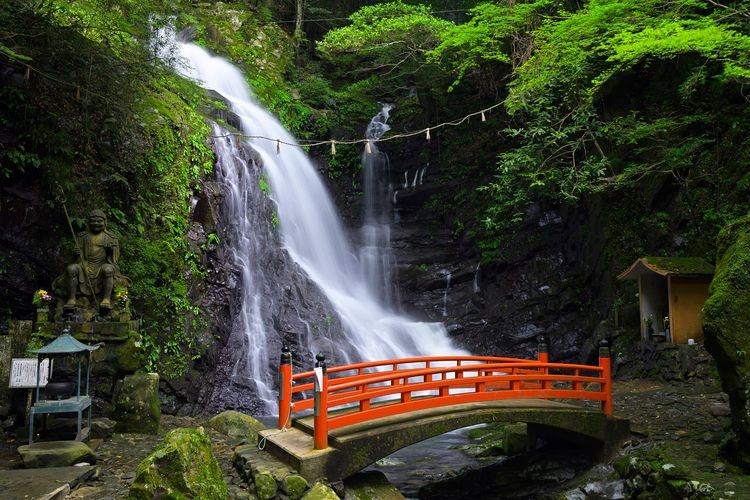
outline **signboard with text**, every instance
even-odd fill
[[[37,385],[37,358],[12,358],[9,388],[35,388]],[[40,382],[39,387],[45,387],[48,383],[50,359],[44,358],[39,366]]]

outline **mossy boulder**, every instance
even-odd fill
[[[309,489],[309,484],[305,478],[296,474],[290,474],[283,479],[281,483],[281,488],[282,490],[290,500],[297,500],[303,497],[304,493]]]
[[[358,473],[346,479],[344,483],[346,488],[345,500],[363,500],[367,499],[390,500],[403,500],[405,497],[397,488],[390,483],[385,475],[379,471],[369,471]]]
[[[127,495],[128,500],[141,500],[157,498],[182,499],[193,498],[228,499],[228,490],[220,468],[212,452],[210,440],[203,428],[179,428],[168,433],[162,443],[147,457],[139,465],[136,471],[136,477]]]
[[[160,424],[161,410],[158,392],[159,380],[159,375],[155,373],[138,373],[124,377],[123,382],[118,382],[113,400],[113,418],[117,421],[116,432],[132,432],[150,434],[158,433]]]
[[[316,482],[312,487],[302,498],[302,500],[339,500],[340,498],[329,486],[321,482]]]
[[[120,373],[133,373],[144,366],[145,362],[140,345],[141,339],[137,331],[128,331],[128,338],[123,344],[119,346],[116,352],[116,365]]]
[[[20,446],[17,451],[21,455],[25,468],[61,467],[70,466],[77,463],[86,462],[90,464],[96,463],[96,457],[94,453],[85,443],[77,441],[50,441],[46,442],[41,442]]]
[[[734,436],[727,441],[723,449],[730,460],[746,470],[750,470],[750,415],[747,410],[750,400],[750,216],[746,216],[724,228],[719,234],[716,273],[709,289],[709,297],[704,306],[704,331],[706,348],[716,359],[723,390],[729,395]]]
[[[227,410],[211,418],[208,423],[208,427],[228,436],[240,440],[244,440],[249,443],[256,443],[259,431],[267,428],[263,423],[252,417],[243,413],[231,410]]]
[[[256,473],[253,477],[256,495],[262,500],[268,500],[272,499],[276,496],[277,486],[274,476],[269,472],[262,472],[260,473]]]

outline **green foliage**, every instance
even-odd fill
[[[599,192],[639,188],[657,178],[673,179],[682,192],[679,202],[688,213],[695,213],[690,231],[696,239],[703,239],[701,233],[714,234],[719,223],[740,215],[747,205],[741,199],[748,189],[737,181],[743,158],[750,152],[750,142],[735,131],[750,123],[746,105],[742,105],[742,85],[747,83],[750,69],[748,10],[743,2],[728,7],[689,0],[676,1],[593,0],[582,4],[536,1],[481,4],[470,12],[470,21],[443,32],[441,43],[430,54],[431,60],[440,62],[456,76],[452,89],[468,75],[504,65],[508,96],[504,104],[510,116],[503,132],[509,143],[499,152],[497,170],[479,190],[484,198],[476,231],[486,255],[498,255],[502,234],[523,222],[525,209],[532,203],[575,205],[582,197]]]
[[[259,187],[261,191],[264,195],[269,196],[270,194],[270,187],[268,183],[267,177],[263,174],[259,177],[258,181]]]
[[[373,68],[365,68],[363,72],[377,68],[390,70],[398,66],[421,56],[426,48],[437,43],[439,34],[453,24],[433,16],[429,7],[422,5],[408,5],[398,1],[363,7],[350,16],[351,25],[327,32],[325,38],[317,44],[318,51],[328,58],[350,54],[356,54],[360,57],[370,59],[373,63]]]
[[[351,25],[329,31],[317,45],[318,52],[327,60],[334,64],[340,75],[347,74],[350,81],[353,73],[360,82],[365,82],[369,93],[375,90],[382,92],[389,87],[393,90],[400,91],[429,74],[433,80],[437,73],[430,70],[426,60],[426,52],[437,45],[440,34],[453,24],[433,16],[429,7],[422,5],[410,5],[397,1],[363,7],[350,16]]]
[[[441,33],[441,43],[428,53],[428,60],[435,62],[439,61],[455,74],[456,79],[448,90],[453,90],[469,72],[475,71],[480,72],[480,65],[490,62],[518,65],[524,62],[530,55],[533,47],[530,36],[530,31],[541,23],[544,15],[553,12],[558,3],[550,0],[533,0],[505,5],[490,3],[483,3],[475,7],[467,13],[472,17],[468,22],[454,26]]]
[[[188,249],[189,200],[203,176],[212,170],[213,154],[206,142],[211,130],[196,110],[204,98],[203,91],[176,76],[155,60],[148,46],[148,20],[156,21],[161,2],[82,0],[77,1],[9,2],[0,6],[0,41],[6,49],[0,55],[0,66],[24,75],[16,56],[3,61],[2,54],[25,54],[33,68],[26,78],[7,78],[0,87],[0,122],[9,127],[12,147],[0,149],[0,173],[15,183],[24,172],[44,165],[39,174],[43,192],[53,192],[57,183],[65,190],[74,229],[81,230],[84,221],[81,216],[94,208],[103,208],[108,215],[108,228],[121,238],[123,270],[134,282],[130,295],[135,308],[144,315],[146,329],[142,343],[151,369],[158,369],[170,377],[182,374],[188,360],[198,355],[194,335],[201,325],[192,325],[196,312],[188,297],[189,280],[201,277],[201,270]],[[60,214],[60,207],[50,202],[50,210]],[[25,27],[20,32],[16,29],[20,22]]]

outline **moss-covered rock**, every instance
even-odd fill
[[[340,497],[328,486],[321,482],[316,482],[312,487],[302,498],[304,500],[339,500]]]
[[[503,440],[503,444],[506,455],[513,455],[527,451],[527,444],[528,440],[527,435],[527,425],[524,423],[514,423],[507,425],[504,429]]]
[[[276,496],[277,488],[276,480],[270,472],[263,472],[261,473],[256,473],[253,478],[257,497],[263,500],[268,500],[273,498]]]
[[[750,381],[750,216],[746,216],[724,228],[718,236],[718,260],[715,276],[710,286],[709,297],[704,306],[704,330],[706,347],[716,360],[724,391],[729,395],[734,436],[728,440],[724,449],[728,458],[745,469],[750,470]]]
[[[21,456],[24,464],[26,468],[61,467],[70,466],[81,462],[96,463],[96,457],[94,453],[85,443],[77,441],[50,441],[46,442],[40,442],[18,447],[18,452]]]
[[[128,338],[117,350],[117,367],[120,373],[133,373],[142,368],[145,364],[143,357],[143,353],[140,347],[140,334],[136,331],[132,330],[128,332]]]
[[[113,400],[113,417],[117,422],[116,431],[121,432],[131,432],[157,434],[159,430],[161,411],[158,392],[159,380],[159,375],[155,373],[137,373],[126,377],[118,384]]]
[[[228,491],[220,468],[212,452],[210,440],[202,427],[197,429],[187,428],[176,429],[168,433],[162,443],[145,459],[138,466],[135,479],[126,498],[133,500],[160,498],[178,499],[191,498],[228,499]]]
[[[281,483],[281,490],[288,496],[290,500],[299,500],[309,488],[309,484],[305,478],[296,474],[290,474],[283,479]]]
[[[379,471],[367,471],[358,473],[346,479],[345,484],[346,489],[345,500],[367,500],[371,499],[384,500],[402,500],[405,498],[397,488],[390,483],[385,475]]]
[[[264,424],[256,419],[243,413],[231,410],[227,410],[211,418],[207,425],[211,428],[228,436],[234,438],[242,439],[249,443],[255,443],[257,440],[258,432],[266,428]]]

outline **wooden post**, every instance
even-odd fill
[[[537,358],[539,362],[544,363],[549,363],[548,345],[548,341],[544,336],[540,336],[538,340],[538,353]]]
[[[328,378],[327,374],[324,354],[320,353],[316,356],[315,374],[314,403],[314,449],[326,449],[328,445],[327,407],[328,393]]]
[[[541,363],[549,363],[548,342],[545,336],[541,336],[538,340],[538,349],[537,360]],[[541,389],[547,389],[551,386],[548,381],[543,380],[541,383]],[[539,372],[546,375],[548,372],[548,368],[544,367]]]
[[[291,400],[292,378],[292,357],[289,346],[285,344],[282,347],[279,369],[279,410],[278,429],[284,429],[289,423],[291,412]]]
[[[611,359],[610,355],[609,342],[605,339],[600,342],[599,353],[599,365],[602,369],[602,376],[603,380],[602,385],[602,392],[604,393],[605,397],[601,404],[602,411],[610,418],[613,414],[612,387],[611,364]]]

